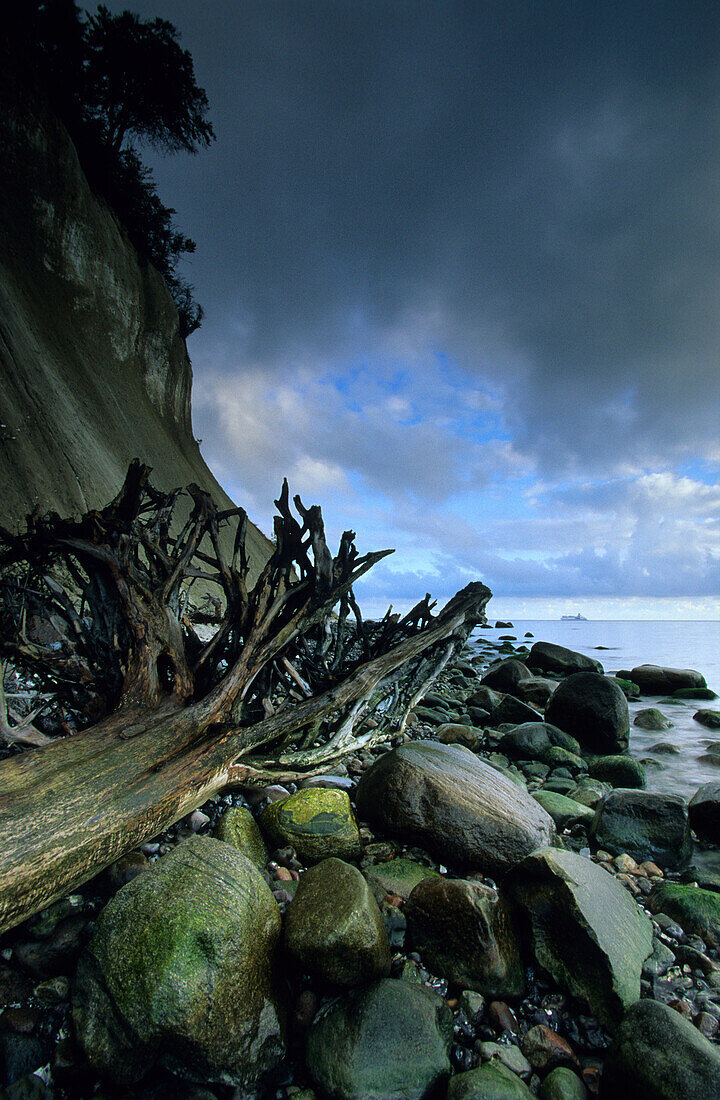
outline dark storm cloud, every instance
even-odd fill
[[[710,3],[477,3],[224,0],[142,0],[141,13],[164,14],[179,26],[209,95],[219,142],[194,163],[179,159],[159,165],[161,187],[178,207],[181,223],[198,239],[202,260],[189,270],[207,307],[207,321],[190,348],[200,369],[220,342],[231,345],[238,370],[247,362],[282,371],[299,359],[341,367],[354,357],[391,352],[424,326],[425,351],[441,346],[460,365],[505,387],[506,414],[518,441],[551,469],[619,461],[655,461],[691,446],[707,450],[716,440],[718,256],[717,246],[718,8]]]

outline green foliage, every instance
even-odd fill
[[[191,55],[180,47],[176,28],[165,19],[144,20],[127,10],[115,17],[101,4],[95,14],[84,17],[74,0],[26,0],[13,15],[5,53],[0,59],[8,83],[37,84],[68,127],[92,187],[104,198],[115,211],[142,259],[150,262],[165,276],[179,314],[182,336],[187,337],[202,321],[202,309],[193,297],[193,288],[175,272],[180,256],[194,251],[195,243],[175,228],[173,221],[174,210],[161,203],[151,170],[142,163],[136,144],[146,144],[164,153],[195,152],[214,141],[213,127],[207,118],[208,103],[205,91],[197,86]]]

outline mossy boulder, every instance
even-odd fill
[[[693,718],[695,721],[709,729],[720,729],[720,711],[709,709],[701,709],[694,713]]]
[[[584,1083],[575,1072],[566,1067],[557,1067],[548,1074],[543,1081],[540,1090],[540,1100],[587,1100],[588,1093]]]
[[[534,1095],[525,1083],[514,1073],[498,1060],[494,1059],[477,1068],[455,1075],[450,1081],[446,1095],[446,1100],[535,1100]]]
[[[458,985],[490,996],[509,997],[519,996],[524,991],[524,975],[518,948],[518,937],[511,912],[504,898],[495,890],[479,882],[433,878],[421,882],[412,892],[404,910],[408,928],[408,942],[419,952],[424,962],[433,973],[446,977]]]
[[[557,792],[540,790],[534,793],[533,797],[553,819],[557,828],[563,829],[579,822],[588,826],[594,821],[595,813],[593,809]]]
[[[252,813],[246,807],[231,807],[223,812],[214,829],[213,836],[218,840],[228,844],[239,850],[260,870],[264,870],[268,857],[267,848]]]
[[[311,1077],[323,1095],[338,1100],[422,1100],[440,1094],[451,1070],[449,1049],[453,1033],[452,1013],[443,1000],[428,988],[408,981],[385,979],[363,989],[351,991],[323,1008],[312,1024],[306,1048],[306,1062]]]
[[[684,866],[691,856],[692,848],[687,805],[681,795],[618,788],[610,792],[599,806],[591,830],[591,838],[595,845],[616,855],[627,853],[638,862],[649,860],[664,868],[673,869]]]
[[[552,842],[555,832],[553,821],[524,789],[460,746],[446,746],[430,740],[408,744],[382,755],[363,775],[357,788],[356,803],[359,816],[387,833],[422,847],[446,864],[501,873],[536,848]]]
[[[608,873],[588,859],[573,852],[547,848],[531,855],[511,871],[503,886],[526,915],[534,953],[538,963],[565,989],[585,1002],[600,1021],[611,1028],[617,1025],[627,1007],[639,998],[642,964],[652,950],[652,924],[627,891]]]
[[[375,897],[380,900],[387,894],[394,894],[407,901],[413,889],[423,880],[432,877],[440,877],[437,871],[433,869],[408,858],[397,858],[386,862],[363,868],[363,873]]]
[[[715,843],[720,843],[720,782],[716,781],[702,785],[693,796],[689,803],[688,810],[691,828],[701,837]]]
[[[656,708],[646,708],[636,713],[633,721],[633,725],[641,729],[653,731],[668,729],[673,727],[673,723]]]
[[[619,1027],[605,1059],[602,1081],[602,1095],[618,1100],[702,1100],[720,1096],[720,1054],[717,1047],[708,1041],[691,1022],[665,1004],[652,999],[644,999],[631,1007]]]
[[[614,680],[594,672],[580,672],[569,676],[559,686],[548,702],[545,712],[545,720],[565,731],[578,740],[582,748],[590,752],[603,754],[623,752],[627,749],[630,725],[627,698]]]
[[[301,860],[315,862],[335,856],[340,859],[351,860],[358,858],[361,853],[360,836],[348,795],[345,791],[322,788],[302,789],[286,798],[270,803],[261,814],[260,821],[262,829],[274,847],[293,846]]]
[[[388,937],[378,905],[361,873],[353,866],[336,858],[329,858],[307,870],[301,878],[295,896],[285,912],[284,939],[287,954],[299,971],[309,973],[323,981],[342,987],[365,984],[389,974],[391,958]]]
[[[654,913],[663,912],[677,922],[686,933],[698,936],[711,946],[720,947],[720,894],[714,891],[704,889],[690,885],[663,883],[654,888],[648,899],[648,908]]]
[[[591,777],[607,783],[612,787],[619,787],[629,789],[646,789],[646,776],[644,766],[632,757],[624,754],[612,754],[612,755],[597,757],[590,762],[589,773]]]
[[[91,940],[80,960],[73,991],[73,1017],[77,1036],[93,1067],[123,1084],[136,1082],[155,1064],[192,1079],[246,1087],[255,1084],[284,1054],[282,1027],[283,1006],[274,981],[274,957],[281,926],[277,905],[259,871],[235,848],[209,837],[191,837],[119,891],[100,914]]]

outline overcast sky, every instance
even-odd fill
[[[720,9],[715,1],[504,0],[137,0],[108,6],[169,18],[179,29],[210,100],[217,141],[208,152],[155,162],[160,193],[198,249],[184,269],[205,308],[205,323],[188,344],[194,367],[194,427],[206,459],[228,491],[266,531],[283,475],[309,501],[321,503],[331,537],[352,526],[362,551],[393,546],[398,552],[367,577],[362,600],[402,606],[429,591],[443,599],[474,577],[494,590],[496,614],[590,612],[597,616],[720,617],[720,175]]]

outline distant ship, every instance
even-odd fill
[[[579,613],[575,615],[561,615],[561,621],[589,621]]]

